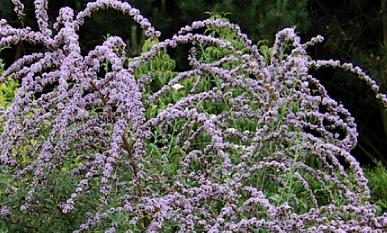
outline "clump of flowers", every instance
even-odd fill
[[[15,204],[1,204],[2,216],[5,222],[12,224],[12,216],[40,215],[48,205],[55,205],[64,217],[80,209],[89,209],[87,214],[81,216],[83,223],[73,227],[74,232],[101,229],[111,233],[121,229],[128,232],[252,232],[258,230],[273,232],[381,232],[387,229],[387,215],[378,216],[369,201],[370,194],[364,174],[358,162],[349,154],[356,144],[357,131],[354,120],[346,109],[328,96],[326,90],[309,72],[326,66],[340,68],[355,74],[367,84],[380,102],[387,106],[387,97],[380,93],[377,84],[359,68],[350,64],[332,60],[314,60],[307,56],[307,48],[323,40],[320,35],[303,44],[292,27],[277,32],[274,46],[264,55],[238,27],[223,19],[214,18],[196,22],[183,28],[170,39],[158,41],[159,33],[141,13],[127,3],[116,0],[100,0],[88,3],[83,11],[76,13],[70,8],[61,8],[54,24],[48,21],[47,0],[35,0],[34,4],[39,30],[11,27],[4,18],[0,20],[0,46],[11,46],[21,42],[41,45],[46,51],[26,55],[16,61],[3,72],[2,80],[11,77],[20,83],[14,99],[8,108],[2,110],[3,128],[0,138],[0,161],[3,172],[11,175],[15,183],[24,187],[21,200]],[[127,59],[125,55],[125,44],[121,38],[113,36],[83,56],[79,43],[78,33],[84,22],[92,13],[109,7],[130,16],[144,29],[149,46],[137,57]],[[175,72],[173,63],[166,51],[181,44],[193,45],[188,54],[190,69]],[[50,203],[40,195],[60,187],[53,177],[59,173],[62,180],[71,180],[65,195],[53,196]],[[24,6],[20,1],[14,0],[15,12],[22,18]],[[17,189],[4,188],[7,197]],[[98,198],[91,204],[85,201],[89,197]]]

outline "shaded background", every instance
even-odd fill
[[[323,35],[326,39],[324,43],[311,49],[310,53],[313,58],[332,58],[353,63],[362,67],[381,85],[383,92],[387,94],[387,0],[237,0],[128,0],[128,2],[138,8],[145,17],[149,18],[153,25],[162,32],[162,38],[171,37],[179,28],[196,20],[208,18],[211,13],[221,13],[238,25],[256,42],[263,42],[272,43],[275,33],[284,27],[295,26],[302,38],[307,39],[318,34]],[[356,79],[350,74],[339,70],[323,69],[313,74],[319,78],[333,98],[345,105],[354,116],[358,126],[359,144],[351,153],[364,165],[373,164],[374,161],[381,161],[387,166],[387,115],[377,103],[374,97],[362,82]],[[143,39],[143,33],[131,19],[114,11],[109,10],[94,14],[92,18],[88,19],[81,30],[80,37],[83,53],[102,43],[107,34],[118,35],[128,42],[128,55],[135,55],[139,53]],[[26,16],[22,23],[18,21],[12,9],[11,0],[0,0],[0,18],[5,18],[15,26],[30,26],[36,30],[36,21],[34,17],[33,0],[24,0]],[[64,6],[69,6],[77,11],[83,9],[88,0],[49,0],[49,15],[52,23],[56,17],[60,8]],[[1,55],[8,65],[13,61],[24,54],[42,50],[41,48],[27,44],[20,44],[12,48],[4,50]],[[178,60],[177,64],[183,64],[181,48],[171,52],[174,58]],[[178,69],[184,69],[181,65]]]

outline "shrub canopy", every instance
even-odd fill
[[[0,136],[0,161],[3,171],[19,187],[21,199],[14,205],[2,205],[3,220],[9,224],[21,224],[29,215],[40,217],[50,206],[58,207],[62,217],[87,208],[88,213],[81,216],[83,223],[73,228],[76,233],[97,227],[112,232],[116,230],[159,232],[165,231],[248,232],[263,229],[273,232],[308,231],[316,232],[333,231],[381,231],[387,227],[387,215],[377,216],[373,206],[369,202],[370,195],[367,181],[359,164],[349,153],[356,144],[357,131],[354,120],[346,109],[328,96],[323,86],[310,74],[311,70],[329,66],[353,72],[368,85],[381,103],[387,106],[387,97],[380,93],[377,85],[359,67],[333,60],[314,60],[307,55],[307,48],[323,40],[320,35],[303,44],[292,27],[277,32],[273,48],[258,49],[238,27],[224,19],[214,18],[195,22],[182,28],[170,39],[158,41],[160,34],[140,12],[127,3],[116,0],[99,0],[87,4],[86,8],[76,14],[69,7],[62,8],[54,24],[49,21],[47,14],[48,1],[36,0],[34,4],[39,30],[11,27],[4,18],[0,20],[0,47],[15,45],[21,41],[42,46],[45,51],[27,55],[17,60],[3,72],[2,81],[9,77],[21,82],[14,99],[8,108],[2,110],[3,130]],[[144,29],[147,45],[139,56],[131,58],[125,56],[125,44],[120,37],[108,36],[105,42],[82,56],[78,33],[86,18],[94,12],[110,8],[131,16]],[[188,56],[190,69],[177,72],[166,51],[183,44],[191,46]],[[65,195],[55,196],[48,203],[46,195],[59,189],[62,182],[67,182],[69,187]],[[23,3],[13,0],[18,17],[23,17]],[[11,203],[13,188],[5,188],[4,202]],[[90,205],[88,197],[95,201]]]

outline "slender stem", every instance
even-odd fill
[[[134,174],[137,175],[139,173],[139,169],[137,165],[134,160],[133,151],[133,146],[136,141],[137,140],[133,140],[133,142],[129,144],[127,136],[124,134],[123,133],[122,138],[124,147],[126,151],[127,151],[131,166],[132,166]]]
[[[133,146],[136,141],[134,139],[132,143],[129,143],[129,141],[125,133],[122,135],[122,139],[125,150],[127,151],[130,162],[130,164],[136,177],[139,172],[139,169],[137,165],[134,160],[133,151]],[[100,96],[104,104],[107,105],[108,103],[106,102],[108,102],[104,95],[102,94],[92,79],[90,82],[90,83],[92,87]]]

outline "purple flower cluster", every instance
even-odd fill
[[[382,104],[387,107],[387,97],[379,92],[377,84],[358,67],[337,61],[313,60],[307,56],[307,48],[323,40],[320,36],[303,43],[291,27],[277,33],[270,59],[264,59],[258,49],[238,27],[225,20],[211,19],[196,22],[184,27],[173,37],[154,44],[151,49],[128,61],[125,55],[125,44],[121,38],[112,36],[83,57],[81,53],[78,33],[86,18],[96,11],[111,8],[130,16],[144,29],[147,39],[161,35],[140,12],[127,3],[116,0],[100,0],[88,3],[84,10],[76,14],[69,8],[61,8],[56,22],[50,23],[47,12],[48,0],[35,0],[34,5],[39,31],[13,27],[4,19],[0,19],[0,46],[14,45],[22,41],[43,46],[46,52],[24,55],[4,71],[1,81],[10,76],[20,81],[20,87],[11,106],[3,111],[4,129],[0,136],[0,163],[15,172],[15,178],[22,180],[28,173],[33,176],[24,204],[18,207],[28,214],[36,200],[36,193],[45,189],[47,178],[55,170],[61,170],[65,160],[76,153],[77,159],[76,167],[62,174],[79,177],[79,181],[71,195],[59,205],[64,215],[77,208],[77,199],[91,191],[99,193],[100,208],[82,224],[76,232],[84,231],[118,213],[125,213],[131,229],[144,226],[147,232],[158,232],[171,225],[178,226],[179,232],[251,232],[257,229],[266,229],[272,232],[382,232],[387,230],[387,215],[377,216],[373,206],[369,203],[370,193],[363,171],[350,152],[356,144],[357,132],[354,120],[344,106],[331,99],[319,81],[310,74],[310,70],[326,66],[342,68],[355,74],[368,85]],[[190,70],[178,72],[157,90],[150,88],[156,76],[152,70],[139,76],[137,71],[148,64],[167,48],[174,48],[179,44],[192,44],[189,56]],[[208,27],[225,28],[232,32],[243,47],[239,48],[234,42],[215,35],[196,33]],[[209,62],[202,59],[196,46],[211,47],[224,51],[225,57]],[[187,88],[185,94],[161,106],[167,95]],[[119,192],[122,202],[111,209],[109,196]],[[14,0],[15,12],[22,18],[24,4]],[[121,225],[114,221],[105,232],[115,232]],[[1,207],[2,216],[8,216],[13,212],[7,207]],[[20,156],[26,149],[30,159],[21,163]],[[131,174],[130,179],[122,180],[118,172]],[[101,75],[105,63],[109,63],[111,68]],[[98,190],[93,190],[90,183],[98,183]],[[158,109],[153,115],[146,114],[153,108]],[[209,80],[215,85],[205,85]]]

